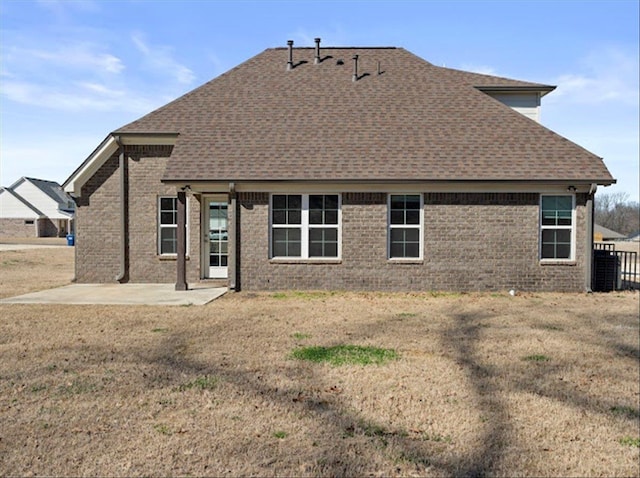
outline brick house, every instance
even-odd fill
[[[27,177],[22,177],[10,186],[0,188],[0,237],[21,238],[44,237],[62,237],[73,231],[73,221],[75,206],[73,199],[67,194],[57,182]]]
[[[540,100],[555,87],[435,66],[401,48],[321,48],[319,38],[314,48],[270,48],[191,92],[110,134],[63,185],[77,200],[76,279],[80,282],[176,282],[176,289],[185,290],[189,282],[211,278],[226,279],[231,289],[498,290],[504,289],[582,291],[591,287],[593,197],[597,186],[615,183],[602,159],[538,124]]]

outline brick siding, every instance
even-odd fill
[[[387,194],[359,193],[343,193],[342,198],[342,260],[338,263],[284,263],[269,260],[269,220],[268,193],[239,193],[239,234],[242,241],[239,253],[241,288],[253,290],[305,289],[416,291],[421,290],[452,290],[461,291],[518,289],[527,290],[582,291],[584,287],[586,227],[585,194],[576,195],[576,258],[571,264],[541,264],[538,258],[539,224],[539,194],[431,193],[424,194],[424,260],[401,263],[387,260]]]
[[[38,231],[39,237],[60,237],[60,231],[58,227],[58,221],[54,221],[48,218],[42,218],[38,220]]]
[[[0,237],[15,238],[32,238],[37,236],[36,227],[36,220],[19,218],[0,218]],[[26,220],[33,221],[33,224],[25,224]]]
[[[127,226],[129,231],[127,246],[127,271],[124,282],[146,282],[171,283],[176,281],[176,260],[158,256],[157,233],[158,197],[163,195],[176,196],[175,187],[164,185],[161,181],[172,146],[127,146],[125,150],[128,163],[128,205],[129,209]],[[77,202],[76,217],[76,281],[86,283],[113,283],[120,270],[120,204],[121,192],[118,154],[116,153],[102,166],[82,188],[82,194]],[[199,225],[200,211],[199,202],[192,196],[188,196],[189,243],[188,247],[187,276],[188,281],[197,281],[200,276],[200,260]]]
[[[539,193],[424,193],[424,243],[423,260],[406,263],[387,260],[387,195],[383,193],[342,193],[342,259],[331,263],[292,261],[286,263],[269,260],[269,194],[239,192],[237,216],[230,215],[230,222],[236,221],[237,288],[251,290],[307,289],[400,291],[447,290],[461,291],[518,289],[536,291],[584,291],[586,227],[585,194],[576,195],[576,257],[571,264],[541,264],[538,258],[539,224]],[[157,256],[157,198],[161,195],[175,195],[175,188],[160,183],[171,147],[127,147],[130,196],[129,201],[128,282],[175,282],[177,261]],[[76,260],[76,277],[79,282],[114,282],[120,266],[120,184],[117,155],[113,155],[85,186],[77,207]],[[200,202],[195,196],[188,195],[188,244],[187,279],[191,282],[200,279]]]
[[[59,227],[59,221],[46,218],[35,219],[21,218],[2,218],[0,221],[0,237],[22,238],[45,237],[64,237],[65,231]],[[26,224],[26,221],[33,221],[33,224]]]

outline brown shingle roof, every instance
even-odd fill
[[[322,63],[314,65],[314,48],[294,48],[294,70],[286,71],[288,52],[284,47],[267,50],[169,104],[120,129],[119,133],[179,132],[164,180],[356,180],[569,180],[609,183],[613,180],[600,158],[479,91],[476,87],[529,87],[545,92],[554,87],[437,67],[401,48],[322,48]],[[354,54],[359,55],[359,81],[352,81]],[[377,74],[377,61],[383,73]]]

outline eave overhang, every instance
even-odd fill
[[[542,97],[556,89],[556,86],[546,85],[541,85],[539,86],[474,86],[478,90],[489,94],[494,93],[539,93],[541,98]]]
[[[456,193],[460,192],[479,193],[555,193],[567,192],[591,193],[595,185],[608,186],[615,183],[616,179],[608,180],[571,179],[555,180],[542,179],[534,180],[418,180],[414,179],[398,180],[285,180],[279,179],[255,180],[245,179],[185,180],[162,180],[163,183],[196,193],[222,193],[227,192],[231,183],[237,192],[267,192],[276,193],[300,191],[309,193],[332,192],[374,192],[393,193],[402,191]]]

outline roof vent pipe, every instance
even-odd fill
[[[320,44],[321,38],[315,38],[314,40],[316,45],[315,47],[315,51],[314,64],[320,64],[321,60],[320,59]]]
[[[353,57],[354,63],[354,71],[352,79],[354,82],[358,80],[358,60],[359,56],[358,55],[354,55]]]
[[[288,49],[288,55],[287,70],[289,71],[293,69],[293,46],[294,42],[293,40],[289,40],[287,41]]]
[[[381,64],[379,60],[377,63],[377,74],[380,75],[381,75]]]

